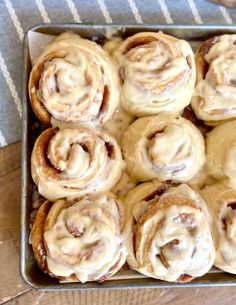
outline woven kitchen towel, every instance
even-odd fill
[[[234,24],[236,20],[236,10],[221,7],[203,0],[0,0],[0,107],[1,111],[0,128],[0,147],[21,140],[21,119],[22,113],[21,94],[22,72],[22,42],[24,34],[27,29],[38,23],[63,22],[80,22],[97,24],[102,23],[162,23],[207,24]]]

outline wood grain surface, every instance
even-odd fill
[[[160,305],[164,304],[181,305],[193,305],[197,304],[212,305],[231,305],[236,304],[236,287],[189,288],[161,289],[137,289],[115,290],[108,290],[65,292],[42,292],[32,291],[22,283],[19,274],[19,267],[20,209],[21,163],[20,165],[21,143],[16,143],[0,149],[0,250],[0,304],[38,305],[68,305],[73,304],[86,305],[90,305],[94,304],[99,305],[116,305],[120,304],[133,305]]]

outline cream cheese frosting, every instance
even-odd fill
[[[160,32],[158,33],[146,32],[148,33],[139,33],[126,39],[114,53],[114,55],[120,67],[120,76],[123,83],[121,94],[122,105],[127,111],[137,116],[142,116],[154,114],[166,111],[177,113],[190,103],[191,97],[195,82],[195,66],[193,54],[191,47],[187,42],[164,34]]]
[[[122,147],[125,159],[127,163],[127,171],[139,181],[145,181],[157,178],[162,181],[170,180],[175,181],[187,181],[191,179],[196,175],[203,165],[205,161],[205,155],[204,140],[199,130],[189,121],[181,117],[175,117],[171,115],[164,114],[160,114],[156,116],[145,117],[137,119],[134,123],[130,125],[124,134],[122,140]]]
[[[35,100],[39,100],[51,116],[58,121],[86,123],[91,122],[98,125],[104,123],[109,119],[119,103],[119,87],[118,74],[112,59],[99,45],[94,42],[84,39],[77,35],[72,33],[64,33],[56,38],[52,43],[48,45],[40,56],[35,62],[30,76],[29,85],[29,91],[33,108],[40,117],[39,108],[35,103]]]
[[[214,265],[219,268],[227,272],[231,273],[236,274],[236,208],[236,189],[230,189],[223,185],[218,183],[218,184],[207,186],[200,192],[206,201],[212,214],[213,220],[212,224],[214,236],[214,240],[216,251],[216,257]]]
[[[100,129],[93,130],[81,128],[67,129],[66,128],[55,131],[55,134],[49,136],[49,144],[44,147],[44,137],[48,137],[47,133],[54,129],[49,129],[42,133],[36,142],[32,153],[31,164],[32,175],[34,182],[38,185],[39,193],[49,200],[54,200],[59,198],[82,195],[92,192],[106,191],[113,187],[119,180],[125,166],[120,149],[115,139],[106,132]]]
[[[221,182],[227,186],[232,188],[236,188],[236,164],[235,160],[236,148],[236,136],[235,132],[236,128],[236,121],[230,121],[215,127],[215,128],[207,134],[206,141],[207,168],[209,175]]]
[[[200,276],[206,273],[211,267],[215,258],[215,252],[210,227],[210,218],[204,201],[195,191],[185,184],[174,187],[165,186],[166,190],[162,189],[162,194],[155,195],[155,191],[162,188],[164,184],[156,181],[141,184],[131,191],[127,196],[125,200],[126,204],[129,205],[129,215],[126,230],[129,235],[127,242],[129,249],[128,262],[130,267],[148,276],[172,282],[185,280]]]
[[[122,229],[121,208],[117,198],[111,194],[103,194],[99,195],[89,195],[74,201],[73,205],[67,208],[63,206],[58,212],[58,205],[63,204],[58,200],[51,209],[47,218],[49,223],[47,228],[44,233],[44,240],[47,252],[47,264],[49,271],[58,276],[68,277],[73,274],[83,283],[89,280],[99,280],[103,277],[114,273],[122,266],[126,258],[126,251],[122,234]],[[116,267],[112,270],[115,265]]]
[[[236,39],[236,35],[222,35],[214,39],[208,51],[203,55],[197,54],[197,64],[199,60],[199,67],[197,66],[197,70],[199,70],[198,81],[195,90],[194,96],[192,100],[192,106],[196,114],[200,119],[211,122],[229,119],[236,116],[236,108],[235,104],[236,96],[236,89],[235,84],[236,80],[235,76],[236,70],[236,47],[235,43]],[[207,64],[208,66],[206,74],[204,76],[204,68]],[[200,59],[202,55],[204,59]]]

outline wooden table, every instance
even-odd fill
[[[51,305],[68,305],[72,304],[87,305],[93,304],[100,305],[112,304],[110,305],[125,304],[129,305],[164,304],[180,305],[204,304],[206,305],[211,304],[232,305],[236,304],[236,287],[190,288],[164,289],[138,289],[116,290],[106,290],[74,292],[37,292],[30,289],[23,284],[19,275],[19,268],[20,212],[21,172],[21,143],[16,143],[0,149],[0,253],[0,304],[14,304],[25,305],[29,304],[38,305],[44,304]]]

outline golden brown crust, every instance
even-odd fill
[[[43,272],[48,273],[49,271],[47,267],[46,256],[46,251],[44,243],[44,236],[43,238],[44,230],[44,226],[47,215],[53,203],[47,200],[40,207],[37,213],[33,224],[32,233],[32,244],[34,255],[35,258],[40,268]]]
[[[45,173],[46,174],[56,180],[59,180],[59,176],[57,176],[61,173],[56,168],[52,167],[49,161],[47,156],[49,144],[54,135],[57,133],[58,129],[56,128],[48,128],[42,133],[38,139],[35,154],[39,164],[42,168]]]
[[[204,57],[208,52],[213,45],[218,41],[217,37],[212,37],[204,42],[197,50],[195,55],[196,67],[197,74],[196,75],[196,79],[197,83],[202,79],[204,79],[208,71],[209,65],[205,59]]]
[[[32,108],[34,112],[40,121],[47,126],[51,126],[51,115],[44,106],[40,99],[38,95],[39,84],[41,76],[41,74],[44,68],[44,64],[49,61],[53,60],[55,58],[64,58],[66,55],[66,50],[58,50],[46,55],[43,60],[38,62],[34,67],[30,75],[30,78],[28,86],[29,95]]]
[[[35,259],[36,259],[38,265],[43,272],[49,274],[51,277],[56,278],[61,281],[76,281],[77,279],[75,275],[73,273],[71,276],[67,277],[57,276],[51,272],[48,268],[47,263],[47,252],[44,241],[44,233],[48,225],[48,220],[49,222],[48,215],[52,207],[53,207],[53,203],[47,200],[40,207],[36,215],[33,226],[32,231],[32,245]],[[63,202],[65,203],[65,207],[70,205],[73,203],[69,201],[67,202]]]

